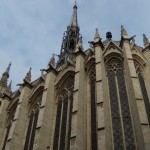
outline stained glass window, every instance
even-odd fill
[[[55,129],[54,140],[53,149],[56,150],[58,149],[59,136],[60,128],[60,120],[61,122],[60,118],[61,120],[61,115],[62,103],[60,100],[57,107],[57,111],[56,120]]]
[[[60,143],[60,148],[58,149],[63,150],[65,149],[65,143],[66,135],[66,131],[67,123],[66,125],[67,121],[67,117],[68,103],[68,97],[66,97],[68,96],[64,97],[63,104],[63,112],[62,117],[61,128]]]
[[[96,78],[95,73],[95,66],[94,64],[91,68],[89,76],[90,80],[90,87],[91,103],[91,149],[93,150],[97,150],[97,126],[96,115],[97,117],[96,112],[96,91],[95,86],[96,86],[95,82]]]
[[[107,64],[107,69],[108,81],[109,89],[110,103],[111,109],[112,127],[113,133],[114,149],[116,149],[120,150],[124,149],[124,144],[122,143],[126,143],[125,144],[126,149],[131,150],[137,149],[135,147],[134,135],[133,131],[132,122],[129,105],[127,92],[126,87],[123,64],[121,61],[115,58],[112,58]]]
[[[123,137],[121,125],[121,119],[119,111],[119,106],[118,101],[117,90],[115,78],[115,72],[113,71],[108,71],[108,76],[109,92],[110,97],[111,113],[112,121],[113,135],[114,145],[114,149],[121,149],[119,150],[123,149]]]
[[[18,103],[18,100],[16,100],[14,104],[13,104],[11,108],[10,106],[10,109],[8,111],[8,116],[7,123],[5,124],[7,124],[5,137],[4,140],[2,150],[5,150],[6,145],[9,134],[11,128],[15,113]]]
[[[144,102],[147,115],[149,126],[150,124],[150,104],[148,96],[147,91],[145,84],[144,78],[143,75],[143,70],[141,66],[140,66],[138,62],[135,61],[134,63],[135,65],[136,72],[138,76],[141,89],[143,97]]]
[[[74,80],[73,78],[69,78],[66,82],[65,84],[64,82],[64,87],[62,88],[62,92],[59,93],[61,93],[60,96],[61,97],[58,102],[57,107],[56,122],[55,126],[54,141],[53,146],[53,150],[65,150],[65,149],[69,150],[70,149],[70,145],[71,127],[72,112],[73,104],[73,90]]]
[[[150,126],[150,104],[147,92],[144,80],[143,76],[140,74],[138,75],[139,79],[141,88],[144,101],[145,106],[148,119],[149,124]]]
[[[69,123],[68,136],[68,141],[70,141],[71,131],[71,124],[72,116],[73,102],[73,94],[72,92],[70,99],[70,108],[69,119]],[[70,142],[68,142],[68,145],[67,150],[70,150]]]
[[[129,150],[133,150],[135,149],[134,138],[133,134],[132,121],[131,119],[129,106],[127,93],[126,88],[124,76],[123,70],[117,70],[116,76],[117,75],[118,86],[120,98],[121,108],[122,116],[124,131],[125,141],[126,149]]]
[[[35,100],[35,104],[33,106],[32,111],[29,118],[28,131],[27,129],[26,139],[24,147],[24,150],[29,150],[33,149],[35,135],[37,122],[38,121],[39,109],[39,105],[41,102],[43,93],[41,92],[36,96]]]

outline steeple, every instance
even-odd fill
[[[59,59],[57,63],[57,66],[55,67],[59,68],[62,65],[68,60],[71,59],[72,61],[75,56],[74,51],[75,53],[76,46],[79,40],[80,36],[81,36],[79,32],[80,30],[78,25],[77,16],[77,7],[76,2],[73,8],[73,11],[70,23],[67,27],[67,31],[65,31],[63,37],[62,44],[60,52]]]
[[[11,62],[10,62],[6,70],[2,75],[0,82],[0,86],[6,88],[7,86],[7,81],[9,77],[9,73],[11,65]]]

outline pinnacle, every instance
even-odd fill
[[[79,38],[79,40],[76,46],[77,50],[79,48],[81,48],[82,51],[83,49],[82,36]]]
[[[128,35],[123,25],[121,25],[121,36],[126,36],[127,38]]]
[[[7,85],[7,81],[9,77],[9,73],[11,65],[11,62],[10,62],[6,70],[2,75],[2,78],[0,80],[0,86],[5,87],[6,89]]]
[[[24,80],[30,83],[31,81],[31,69],[33,68],[30,68],[25,77]]]
[[[100,34],[99,36],[98,28],[96,28],[96,30],[94,40],[96,40],[96,41],[100,39]]]

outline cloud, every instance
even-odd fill
[[[0,74],[2,74],[6,68],[9,62],[12,61],[12,66],[10,76],[10,80],[13,80],[13,90],[17,88],[14,86],[18,83],[21,83],[26,73],[31,66],[32,68],[32,74],[33,80],[37,78],[40,74],[40,68],[46,68],[50,58],[53,53],[58,54],[61,46],[62,39],[63,33],[70,21],[72,13],[72,7],[74,4],[74,0],[65,0],[61,1],[55,0],[25,0],[27,1],[19,0],[1,0],[0,7],[0,70]],[[122,23],[124,25],[129,35],[137,35],[136,40],[137,43],[142,46],[142,34],[146,33],[147,37],[150,37],[150,32],[149,28],[150,24],[149,13],[149,0],[141,1],[143,0],[116,0],[112,1],[108,0],[87,0],[89,1],[81,0],[77,0],[78,6],[78,21],[80,28],[81,33],[83,36],[83,44],[85,49],[89,48],[88,41],[93,40],[95,32],[95,28],[99,27],[100,34],[103,40],[105,40],[105,35],[107,31],[112,31],[113,39],[120,40],[120,27]]]

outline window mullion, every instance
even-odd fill
[[[125,142],[125,136],[123,128],[123,119],[121,113],[122,115],[121,104],[120,97],[118,84],[118,80],[116,74],[115,75],[115,79],[117,91],[118,98],[118,102],[120,115],[121,124],[121,128],[123,135],[122,133],[123,139],[123,143],[124,149],[126,149]]]

